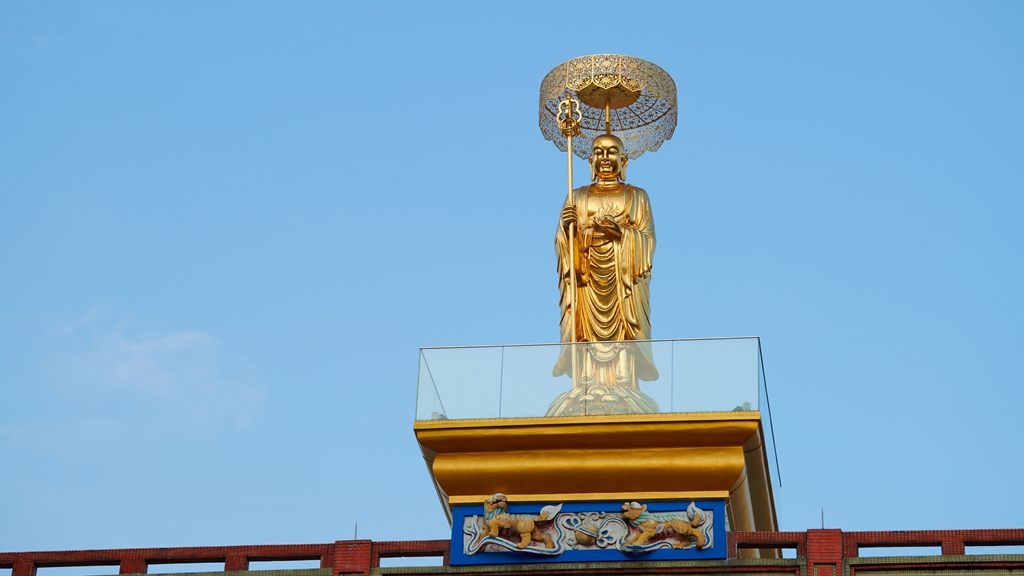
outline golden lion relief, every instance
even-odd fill
[[[539,515],[521,514],[512,514],[508,512],[507,496],[502,493],[496,493],[484,502],[484,519],[485,531],[481,533],[476,545],[479,545],[487,536],[497,538],[501,529],[511,529],[520,535],[520,542],[516,544],[519,549],[523,549],[530,545],[532,541],[542,542],[547,549],[553,549],[555,545],[551,537],[538,529],[536,523],[552,519],[561,510],[561,505],[543,507]]]
[[[699,528],[704,516],[698,511],[690,518],[683,514],[675,513],[652,513],[647,511],[647,506],[634,502],[627,502],[622,505],[622,514],[628,523],[639,531],[623,545],[625,548],[642,546],[654,536],[663,532],[667,529],[671,529],[681,540],[671,546],[675,549],[682,548],[692,543],[700,549],[706,548],[707,540],[704,534]]]

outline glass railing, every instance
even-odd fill
[[[429,348],[421,348],[416,420],[537,417],[642,413],[753,411],[761,410],[763,377],[758,337],[585,343]]]
[[[770,476],[780,483],[768,392],[759,337],[714,338],[563,344],[540,344],[458,347],[429,347],[420,349],[416,420],[434,420],[572,416],[583,415],[665,413],[732,412],[759,411]]]

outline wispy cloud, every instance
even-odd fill
[[[250,428],[263,407],[265,392],[253,363],[227,354],[221,341],[211,334],[193,330],[165,332],[137,331],[104,323],[105,314],[96,308],[57,329],[56,350],[45,360],[43,384],[48,407],[31,406],[32,416],[18,426],[0,426],[0,438],[16,445],[67,452],[128,449],[137,450],[168,442],[207,443],[228,431]],[[38,404],[25,399],[24,406]]]

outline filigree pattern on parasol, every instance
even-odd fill
[[[573,154],[585,159],[589,157],[591,143],[594,137],[606,131],[606,112],[610,118],[611,131],[623,140],[629,159],[635,159],[647,152],[658,150],[662,143],[672,137],[677,121],[676,86],[671,77],[657,65],[635,57],[605,54],[577,57],[557,66],[543,79],[540,90],[539,125],[545,139],[552,141],[560,151],[566,151],[567,139],[560,128],[558,119],[559,105],[569,94],[580,101],[582,135],[572,139]]]

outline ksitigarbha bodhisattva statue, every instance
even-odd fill
[[[629,56],[600,54],[575,58],[556,67],[542,81],[540,92],[540,128],[545,137],[567,153],[569,187],[555,239],[560,297],[562,351],[553,370],[554,376],[570,375],[573,388],[557,397],[548,408],[547,416],[645,413],[658,412],[657,403],[640,390],[638,382],[659,379],[649,341],[651,337],[649,286],[655,246],[654,222],[647,192],[624,181],[628,161],[657,148],[673,134],[677,119],[675,83],[666,72],[652,63]],[[574,189],[572,183],[572,154],[589,159],[592,184]]]
[[[573,378],[573,389],[558,397],[547,411],[549,416],[603,413],[658,413],[657,403],[639,389],[638,380],[656,380],[659,375],[651,357],[649,344],[626,342],[651,339],[649,288],[656,238],[650,201],[645,190],[624,182],[627,160],[622,139],[606,133],[594,138],[590,163],[593,183],[576,189],[562,209],[555,241],[561,312],[561,342],[590,342],[592,344],[565,348],[553,371],[554,375],[572,375],[572,353],[576,351],[576,374]],[[570,260],[575,264],[575,296],[572,292]],[[570,228],[575,235],[575,242],[569,242]],[[570,259],[571,243],[575,248],[574,258]]]

